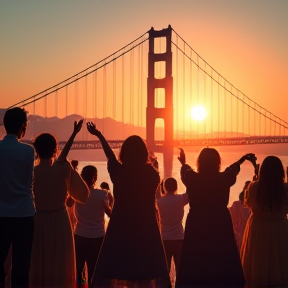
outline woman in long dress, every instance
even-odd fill
[[[220,172],[221,159],[218,151],[212,148],[204,148],[199,155],[197,164],[198,172],[195,172],[186,162],[183,148],[178,158],[182,165],[181,172],[181,179],[186,187],[189,200],[190,209],[187,217],[183,244],[176,281],[176,287],[244,287],[245,283],[238,251],[234,235],[232,222],[230,213],[227,207],[229,199],[230,187],[235,184],[237,175],[240,170],[240,164],[246,160],[255,161],[255,154],[248,154],[222,172]]]
[[[62,287],[69,288],[75,287],[76,281],[76,271],[74,245],[73,234],[69,217],[65,204],[68,192],[76,201],[85,203],[89,196],[89,189],[78,173],[72,167],[66,158],[76,135],[81,130],[83,119],[77,123],[74,123],[74,130],[62,151],[58,159],[55,160],[58,146],[55,137],[48,133],[44,133],[38,136],[34,142],[34,146],[40,160],[39,164],[34,169],[35,176],[33,189],[35,197],[36,214],[35,215],[35,226],[32,250],[30,272],[30,287],[35,288],[58,288]]]
[[[138,136],[131,136],[126,139],[123,144],[120,151],[119,162],[116,158],[114,153],[100,131],[98,131],[93,123],[87,123],[87,128],[90,133],[98,137],[101,143],[108,160],[108,170],[112,182],[114,186],[113,192],[115,201],[103,244],[97,261],[92,283],[93,287],[130,287],[134,285],[141,287],[145,286],[150,287],[169,287],[170,283],[166,260],[156,214],[155,195],[160,179],[158,172],[148,162],[148,153],[147,148],[143,140]]]
[[[284,184],[285,176],[283,166],[280,159],[274,156],[267,156],[264,160],[260,168],[259,180],[251,183],[244,199],[244,203],[251,208],[252,212],[247,222],[240,252],[244,275],[249,287],[288,287],[288,224],[287,220],[288,206],[288,197],[287,184]]]

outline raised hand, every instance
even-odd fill
[[[255,154],[251,153],[245,155],[246,160],[250,161],[253,165],[256,169],[256,167],[257,163],[256,165],[257,156],[256,158]]]
[[[73,133],[78,134],[82,128],[83,123],[84,119],[80,120],[77,124],[77,121],[74,122],[74,129]]]
[[[92,122],[87,122],[87,128],[88,132],[92,134],[93,135],[97,136],[98,137],[101,133],[96,127],[96,125]]]
[[[253,164],[254,168],[257,164],[256,163],[257,158],[256,158],[255,154],[251,153],[249,153],[241,157],[239,161],[237,161],[241,164],[246,160],[250,161]]]
[[[184,150],[181,148],[179,148],[180,152],[179,150],[179,156],[177,157],[181,164],[184,165],[186,164],[186,158]]]

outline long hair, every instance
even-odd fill
[[[282,163],[278,157],[274,156],[267,156],[264,160],[260,168],[259,177],[259,183],[258,190],[256,196],[256,201],[263,211],[270,211],[268,212],[277,211],[285,204],[285,192],[283,182],[284,184],[285,175]]]
[[[81,176],[86,183],[88,187],[93,187],[97,179],[97,168],[95,166],[91,165],[84,166],[81,172]]]
[[[145,143],[142,138],[136,135],[135,135],[128,137],[122,144],[119,156],[119,160],[120,160],[122,164],[127,165],[125,164],[132,165],[142,165],[147,163],[148,161],[148,152],[147,147]]]
[[[221,161],[220,155],[219,154],[217,150],[213,148],[204,148],[200,153],[197,160],[197,169],[199,173],[206,173],[208,174],[218,172],[220,171]]]

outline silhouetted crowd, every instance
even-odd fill
[[[152,288],[229,287],[233,288],[288,287],[288,187],[285,181],[285,172],[281,160],[275,156],[267,156],[260,166],[254,153],[247,154],[221,172],[221,157],[215,148],[203,148],[198,157],[196,170],[186,163],[185,151],[181,148],[178,158],[181,164],[180,175],[187,192],[179,195],[177,181],[172,177],[160,179],[157,158],[149,152],[143,139],[135,134],[124,141],[117,158],[102,134],[91,121],[87,123],[87,130],[99,139],[107,159],[107,168],[113,187],[111,192],[108,183],[102,182],[99,189],[95,187],[98,179],[96,166],[87,165],[78,174],[78,161],[68,161],[67,157],[76,136],[82,128],[83,120],[74,123],[72,134],[59,154],[56,138],[49,133],[42,133],[35,138],[33,146],[19,141],[24,137],[28,123],[27,112],[21,107],[6,110],[3,121],[7,135],[0,142],[0,288],[73,288],[77,287]],[[227,209],[231,188],[236,182],[243,161],[249,161],[254,167],[254,174],[245,184],[239,198]],[[190,205],[184,229],[183,222],[185,205]]]

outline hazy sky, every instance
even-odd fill
[[[288,85],[288,0],[244,0],[240,1],[226,0],[145,0],[81,0],[52,0],[46,1],[42,0],[0,0],[0,107],[4,108],[35,94],[73,75],[116,51],[147,31],[153,26],[157,30],[165,28],[170,24],[207,62],[250,98],[284,120],[288,121],[287,105]]]

